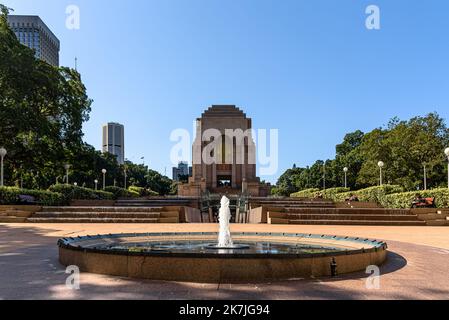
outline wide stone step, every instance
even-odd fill
[[[159,213],[153,213],[143,212],[139,213],[115,212],[103,212],[99,213],[79,212],[41,212],[36,214],[32,217],[37,218],[158,218],[162,215]]]
[[[396,209],[372,208],[298,208],[294,209],[290,208],[285,208],[279,212],[291,214],[323,214],[321,215],[330,214],[353,215],[394,215],[417,216],[412,214],[410,210]],[[276,210],[270,210],[273,211],[278,211]]]
[[[310,209],[318,210],[321,209],[336,209],[335,206],[331,205],[328,206],[324,205],[306,205],[302,206],[298,205],[287,205],[267,204],[257,204],[251,203],[251,206],[254,208],[260,207],[275,208],[287,210],[292,211],[298,210],[298,211]]]
[[[33,217],[28,219],[28,222],[35,223],[146,223],[144,224],[151,223],[177,223],[175,222],[168,222],[168,220],[159,221],[162,219],[154,218],[140,218],[136,219],[128,218],[37,218]]]
[[[0,223],[25,223],[27,220],[27,218],[25,217],[5,216],[0,216]]]
[[[352,214],[348,215],[336,214],[284,214],[270,213],[269,216],[271,218],[279,218],[291,220],[343,220],[376,221],[420,221],[417,216],[409,215],[368,215]]]
[[[287,220],[288,224],[299,225],[349,225],[372,226],[426,226],[426,222],[422,221],[384,221],[378,220],[374,221],[370,220]],[[271,224],[276,224],[275,222]]]
[[[116,203],[118,205],[142,204],[156,204],[165,206],[165,205],[169,203],[176,204],[185,204],[190,202],[190,200],[180,199],[156,199],[152,200],[117,200]]]
[[[162,210],[162,207],[143,208],[123,207],[73,207],[67,206],[69,207],[43,207],[41,212],[79,212],[98,213],[102,213],[104,212],[109,213],[114,212],[116,213],[118,212],[135,213],[133,212],[140,213],[140,212],[145,213],[158,212]]]
[[[251,203],[266,205],[277,205],[296,206],[334,206],[334,203],[332,202],[293,202],[287,201],[289,202],[282,202],[284,201],[279,202],[275,201],[276,202],[268,201],[251,201]]]
[[[427,226],[449,226],[449,220],[439,219],[440,220],[436,220],[428,221],[426,222]]]

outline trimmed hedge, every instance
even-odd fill
[[[317,198],[321,193],[323,196],[323,198],[328,199],[333,199],[336,195],[342,193],[347,192],[351,189],[347,188],[340,187],[336,188],[330,188],[325,190],[315,189],[309,189],[298,192],[291,195],[291,197],[306,198]]]
[[[72,185],[60,184],[49,187],[49,191],[61,193],[67,201],[74,200],[113,200],[114,196],[112,193],[103,191],[97,191],[90,189]]]
[[[157,196],[160,195],[156,192],[152,190],[141,187],[135,186],[130,186],[128,189],[129,191],[138,193],[140,197],[153,196]]]
[[[0,204],[5,205],[17,205],[21,204],[19,197],[20,195],[24,195],[34,197],[38,205],[49,206],[56,206],[63,205],[67,204],[66,198],[60,193],[38,190],[32,190],[22,189],[14,187],[0,187]]]
[[[352,195],[356,195],[361,202],[372,202],[381,204],[382,198],[386,195],[390,194],[403,192],[405,190],[401,186],[393,185],[383,185],[385,186],[380,186],[348,192],[335,194],[332,199],[336,202],[343,202]]]
[[[349,192],[350,190],[349,188],[339,187],[337,188],[333,188],[327,189],[323,191],[317,192],[315,196],[318,196],[321,192],[325,199],[328,199],[333,200],[336,196],[338,194]]]
[[[438,189],[423,191],[415,191],[411,192],[397,193],[386,195],[381,199],[381,205],[386,208],[411,208],[413,201],[418,193],[421,196],[426,198],[435,197],[436,203],[437,208],[449,208],[449,189],[445,188],[443,189]]]
[[[113,199],[116,200],[120,198],[134,198],[139,197],[139,193],[121,188],[119,187],[110,186],[105,188],[105,191],[112,194],[113,195]]]
[[[316,193],[320,191],[320,189],[316,188],[310,188],[312,189],[307,189],[291,194],[291,197],[302,198],[313,198],[315,194]]]

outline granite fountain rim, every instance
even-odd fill
[[[189,236],[196,237],[205,236],[210,237],[218,235],[218,232],[149,232],[145,233],[123,233],[90,235],[74,237],[66,237],[58,240],[57,244],[59,248],[88,253],[94,253],[110,255],[156,257],[192,258],[236,259],[291,259],[321,257],[332,257],[372,253],[388,249],[388,245],[385,241],[369,239],[369,238],[319,234],[278,232],[240,232],[230,233],[234,237],[240,237],[244,236],[253,237],[266,237],[268,242],[270,241],[268,237],[275,237],[317,239],[356,243],[368,245],[370,248],[350,249],[342,249],[342,251],[322,253],[284,253],[280,254],[264,253],[238,254],[232,252],[219,254],[213,253],[161,252],[152,251],[142,252],[135,252],[116,249],[97,248],[83,247],[80,242],[93,240],[148,237],[160,237]],[[253,242],[261,242],[264,240],[258,239]],[[188,239],[179,239],[179,241],[188,241]],[[244,240],[248,242],[252,241],[248,239]],[[167,241],[171,241],[168,237]]]

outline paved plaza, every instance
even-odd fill
[[[179,283],[133,279],[82,273],[80,290],[71,290],[66,288],[65,283],[67,276],[65,269],[58,261],[57,240],[62,237],[116,233],[143,232],[188,232],[217,231],[218,225],[200,224],[153,225],[121,224],[0,224],[0,299],[250,299],[449,299],[449,229],[442,227],[403,227],[307,226],[243,225],[232,225],[232,231],[289,232],[358,236],[387,241],[389,245],[388,261],[381,269],[380,290],[366,289],[367,274],[361,273],[342,276],[335,279],[293,279],[281,282],[249,284],[211,284]]]

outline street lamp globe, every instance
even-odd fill
[[[65,170],[69,170],[71,166],[70,164],[65,164],[64,166]]]
[[[378,164],[379,167],[382,168],[383,168],[385,164],[384,163],[383,161],[379,161]]]
[[[106,169],[102,169],[102,173],[105,174],[107,173],[107,170]]]
[[[76,183],[75,181],[74,186],[78,186],[77,181]]]
[[[344,169],[343,167],[343,170],[346,174],[349,170],[346,166]]]
[[[94,179],[94,183],[97,184],[98,182],[97,178],[95,181]]]
[[[5,155],[6,157],[7,151],[4,147],[1,147],[0,150],[0,156],[1,162],[0,167],[0,186],[3,187],[4,185],[4,164],[3,162],[4,160]]]

